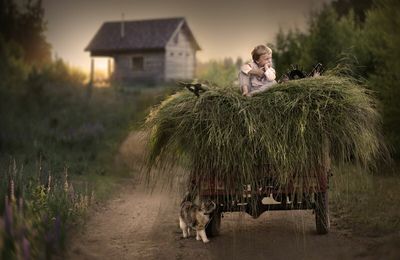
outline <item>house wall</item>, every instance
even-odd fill
[[[124,54],[114,55],[114,66],[113,79],[117,81],[122,81],[126,82],[133,81],[164,81],[165,65],[165,51],[155,51],[153,52],[135,52]],[[133,65],[132,59],[135,57],[143,57],[143,70],[134,70]]]
[[[165,65],[166,63],[165,72],[165,80],[178,79],[192,79],[195,73],[196,57],[196,52],[193,47],[192,44],[185,33],[184,30],[180,30],[177,34],[170,39],[166,46],[165,57]]]

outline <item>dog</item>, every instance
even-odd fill
[[[205,243],[209,242],[205,231],[206,227],[210,220],[210,214],[216,209],[216,205],[213,201],[209,200],[203,201],[201,202],[200,206],[195,204],[187,199],[189,197],[185,197],[181,204],[181,207],[179,219],[179,226],[183,233],[183,238],[189,238],[191,229],[196,231],[196,240],[200,241],[201,239]]]

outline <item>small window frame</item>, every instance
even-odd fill
[[[131,59],[131,66],[133,71],[144,71],[144,57],[142,56],[133,56]]]

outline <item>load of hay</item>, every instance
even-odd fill
[[[164,170],[160,172],[163,178],[174,178],[174,171],[168,171],[178,164],[187,168],[194,179],[216,178],[239,185],[256,184],[262,179],[273,177],[282,185],[304,178],[310,178],[329,170],[331,164],[350,163],[369,168],[384,151],[380,134],[380,119],[376,109],[376,104],[370,92],[351,79],[331,75],[292,81],[277,85],[269,90],[249,98],[243,97],[237,89],[224,87],[212,86],[198,97],[185,89],[169,97],[151,111],[144,126],[149,133],[148,169],[155,167]]]

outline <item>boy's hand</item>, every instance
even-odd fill
[[[276,79],[276,75],[275,70],[271,67],[267,69],[265,74],[268,81],[272,81]]]
[[[264,74],[264,70],[256,68],[254,70],[253,68],[250,72],[249,70],[249,73],[257,76],[258,77],[262,77]]]

